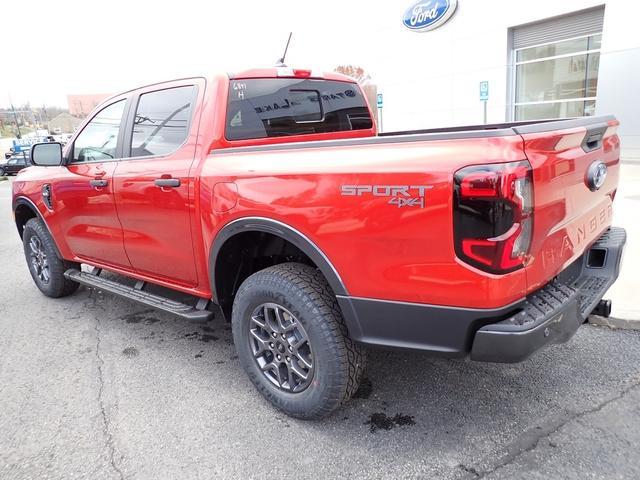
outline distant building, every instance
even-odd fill
[[[69,113],[74,116],[84,118],[98,105],[105,99],[112,94],[87,94],[85,95],[67,95]]]
[[[83,120],[76,116],[74,116],[68,113],[61,113],[52,119],[48,121],[49,131],[56,134],[65,133],[73,133]]]

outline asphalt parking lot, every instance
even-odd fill
[[[55,300],[43,297],[31,282],[10,212],[10,182],[0,182],[0,479],[10,479],[319,478],[640,478],[640,332],[585,325],[568,344],[547,349],[522,364],[500,365],[437,359],[414,353],[372,351],[364,385],[353,400],[324,422],[301,422],[278,413],[257,394],[239,366],[228,327],[219,317],[204,325],[190,323],[84,287],[71,297]]]

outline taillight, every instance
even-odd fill
[[[286,67],[276,67],[276,74],[278,77],[309,78],[313,77],[316,78],[322,78],[322,74],[306,69],[297,69]]]
[[[528,161],[512,162],[513,163],[477,165],[464,168],[454,174],[454,232],[455,250],[458,257],[465,262],[487,272],[500,274],[510,272],[523,267],[531,244],[533,223],[533,191],[532,170]]]
[[[312,72],[310,71],[312,70],[300,69],[293,69],[293,73],[296,78],[307,78],[311,77]]]

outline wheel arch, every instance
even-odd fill
[[[239,285],[248,275],[242,275],[241,266],[235,271],[231,295],[228,290],[228,282],[229,272],[225,275],[221,275],[222,268],[228,260],[226,258],[230,248],[244,239],[257,234],[262,234],[280,239],[290,247],[290,252],[301,251],[308,263],[315,266],[323,274],[333,291],[337,295],[348,295],[346,288],[339,274],[328,258],[317,245],[304,234],[292,227],[280,221],[264,217],[245,217],[230,222],[221,229],[216,236],[210,251],[209,260],[209,275],[214,301],[220,305],[225,315],[230,319],[230,309],[235,291]],[[276,260],[273,264],[282,263]],[[225,287],[225,277],[227,277],[227,283]],[[253,273],[258,270],[252,270],[249,274]]]
[[[60,252],[57,242],[50,229],[46,221],[34,203],[26,197],[21,196],[16,198],[13,202],[13,209],[15,222],[20,238],[23,239],[24,228],[27,222],[32,218],[38,218],[44,225],[52,239],[58,258],[63,258]]]

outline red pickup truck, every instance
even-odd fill
[[[21,171],[13,185],[13,208],[29,269],[36,285],[48,297],[71,295],[82,283],[194,320],[209,320],[217,304],[230,322],[240,362],[257,389],[280,410],[303,419],[328,415],[356,391],[365,365],[365,345],[407,348],[448,356],[495,362],[519,362],[546,344],[566,342],[593,311],[606,315],[611,304],[601,299],[618,275],[626,235],[624,229],[610,227],[619,174],[618,122],[611,116],[377,134],[371,110],[359,86],[346,76],[281,67],[206,78],[190,78],[147,86],[115,96],[98,107],[64,149],[57,143],[37,144],[31,149],[33,166]]]

